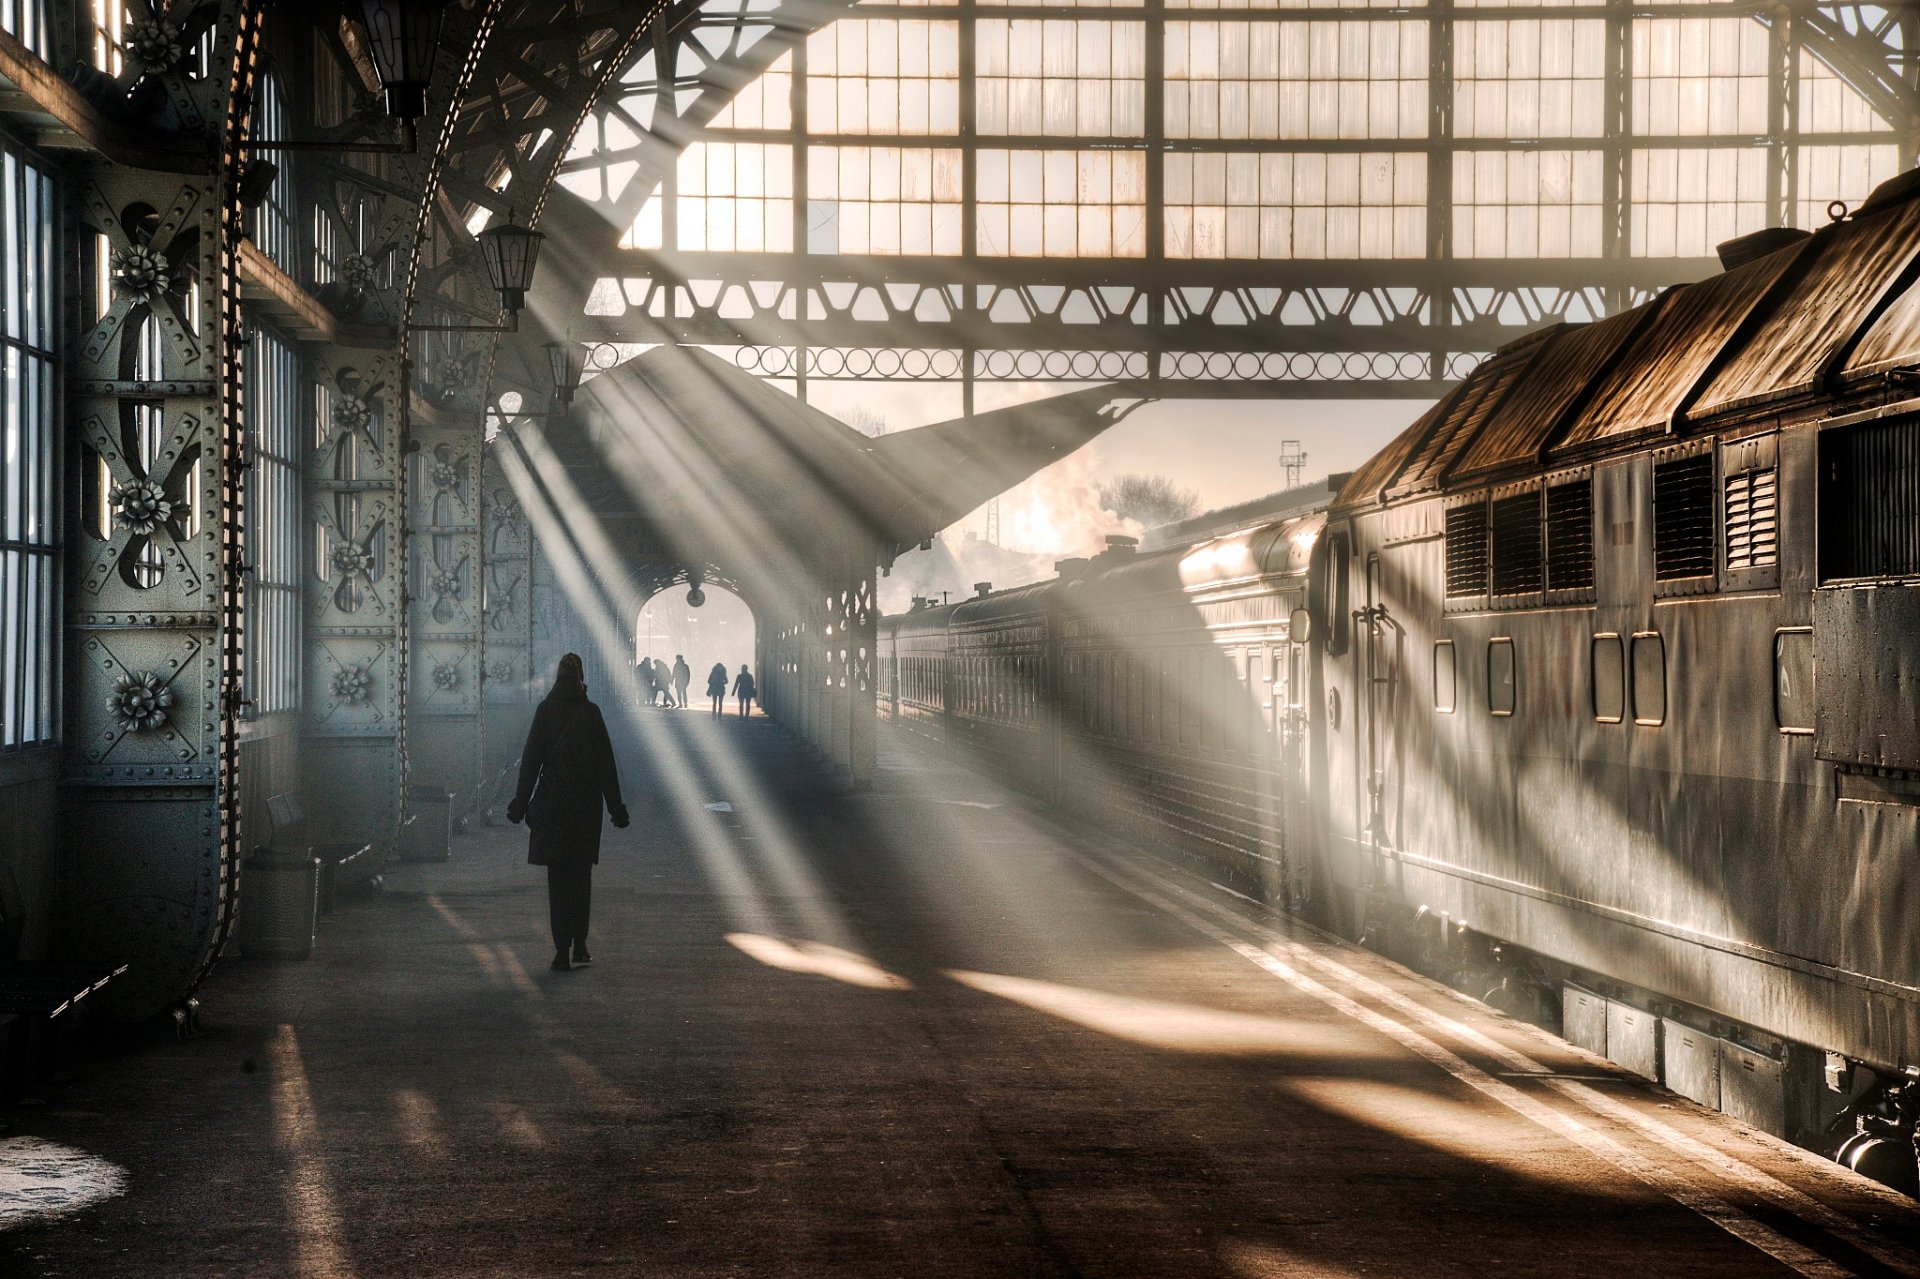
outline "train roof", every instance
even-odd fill
[[[1550,326],[1498,351],[1364,466],[1342,488],[1333,508],[1347,510],[1426,493],[1453,491],[1640,450],[1681,439],[1709,418],[1821,394],[1890,368],[1920,362],[1920,192],[1920,170],[1884,183],[1854,216],[1821,229],[1782,246],[1703,281],[1673,288],[1642,306],[1591,324]]]

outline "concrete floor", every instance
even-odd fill
[[[1635,1080],[1366,953],[1299,933],[1112,838],[1074,831],[930,749],[884,733],[881,780],[870,794],[832,794],[777,725],[661,711],[644,715],[656,759],[626,754],[634,827],[608,834],[595,892],[593,969],[549,973],[543,873],[524,865],[524,832],[496,827],[457,839],[451,864],[401,868],[378,899],[343,904],[305,964],[226,963],[203,992],[210,1032],[190,1044],[148,1042],[88,1063],[44,1105],[7,1115],[7,1132],[72,1145],[128,1169],[127,1193],[68,1217],[0,1233],[0,1272],[37,1276],[1063,1276],[1920,1274],[1920,1212],[1910,1203]]]

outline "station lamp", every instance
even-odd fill
[[[525,306],[544,235],[535,230],[517,225],[510,211],[505,222],[478,233],[476,238],[491,287],[495,290],[506,319],[502,325],[455,325],[410,323],[407,328],[414,331],[454,332],[517,332],[519,311]]]
[[[570,343],[556,341],[545,344],[552,376],[554,400],[560,406],[570,405],[583,377],[583,361],[575,361],[575,347]]]
[[[369,40],[369,52],[384,93],[388,116],[407,125],[426,115],[426,96],[431,82],[446,0],[361,0],[362,16]]]

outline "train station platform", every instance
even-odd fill
[[[458,838],[450,864],[401,867],[378,898],[342,904],[306,963],[229,962],[202,992],[209,1030],[195,1041],[137,1044],[82,1065],[44,1104],[8,1113],[0,1142],[51,1141],[124,1169],[124,1191],[69,1215],[0,1232],[0,1274],[32,1276],[943,1276],[1920,1274],[1920,1205],[1665,1092],[1368,953],[1287,924],[1144,849],[1077,829],[914,739],[883,731],[877,784],[839,790],[774,722],[640,711],[651,750],[623,755],[633,827],[607,833],[596,881],[591,969],[549,972],[544,874],[526,865],[524,830],[491,826]],[[0,1174],[0,1200],[32,1196],[31,1176]]]

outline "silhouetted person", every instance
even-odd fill
[[[707,691],[711,701],[712,713],[717,716],[723,714],[724,702],[728,687],[728,673],[724,662],[716,662],[710,672],[707,682]]]
[[[628,827],[630,814],[622,802],[617,767],[600,708],[587,699],[582,659],[571,652],[560,659],[553,687],[537,709],[522,754],[517,791],[505,814],[511,823],[526,819],[530,830],[528,863],[547,867],[552,935],[556,949],[551,968],[562,971],[592,963],[587,944],[590,910],[592,867],[598,862],[602,803],[616,828]]]
[[[641,704],[651,707],[657,704],[658,690],[655,681],[651,657],[641,657],[636,666],[636,673],[641,696]]]
[[[752,704],[756,697],[756,688],[754,678],[747,665],[743,664],[735,681],[733,691],[738,700],[739,715],[744,717],[750,714]]]
[[[688,704],[688,690],[691,679],[691,670],[683,655],[677,654],[672,671],[672,680],[679,706],[684,709]]]
[[[672,674],[663,659],[653,659],[653,674],[654,682],[667,707],[672,708],[675,704],[672,687]]]

